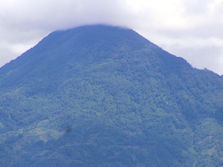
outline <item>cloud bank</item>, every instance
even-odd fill
[[[0,0],[0,32],[1,36],[0,41],[0,66],[18,56],[23,52],[35,44],[42,38],[49,33],[58,29],[65,29],[87,24],[96,24],[101,23],[128,27],[135,30],[153,42],[172,53],[178,56],[183,57],[187,60],[194,66],[200,68],[207,68],[223,75],[223,0],[102,0],[13,0]]]

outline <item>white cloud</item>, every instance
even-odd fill
[[[223,74],[223,42],[223,35],[222,31],[223,27],[223,0],[102,0],[14,0],[0,0],[0,32],[1,36],[0,41],[0,48],[1,52],[0,59],[0,65],[17,56],[33,45],[51,31],[58,29],[64,29],[86,24],[104,23],[129,27],[134,29],[145,36],[150,40],[156,43],[171,52],[177,55],[186,58],[193,66],[201,68],[206,67],[219,73]]]

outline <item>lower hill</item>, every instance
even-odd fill
[[[210,71],[194,69],[183,59],[170,54],[144,38],[132,30],[116,27],[101,25],[92,25],[51,33],[36,46],[25,53],[15,60],[0,68],[0,166],[9,167],[122,167],[223,167],[223,78]]]

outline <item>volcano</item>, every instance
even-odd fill
[[[9,167],[124,167],[217,167],[223,166],[223,78],[208,70],[201,70],[194,68],[182,58],[172,55],[151,42],[134,31],[130,29],[105,25],[89,25],[61,31],[56,31],[48,35],[35,46],[16,59],[0,68],[0,166]]]

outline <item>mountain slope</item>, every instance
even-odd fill
[[[100,166],[135,166],[172,166],[199,167],[203,166],[214,167],[223,165],[223,110],[223,78],[207,70],[198,70],[193,68],[184,60],[168,53],[130,29],[100,25],[93,26],[85,26],[63,31],[54,32],[45,38],[36,46],[0,69],[0,166],[32,166],[36,167],[75,166],[93,167]]]

